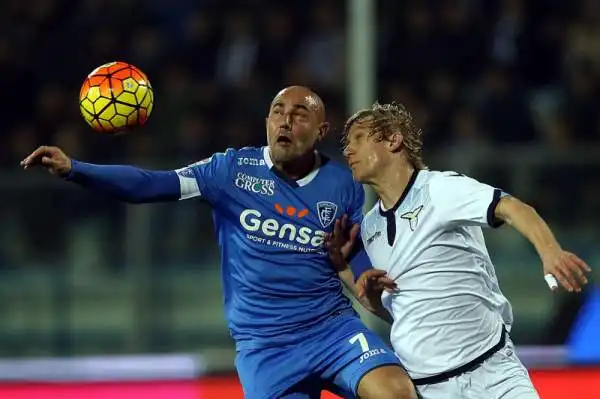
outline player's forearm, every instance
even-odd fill
[[[338,275],[340,279],[343,283],[346,288],[351,292],[354,297],[357,297],[358,293],[358,291],[355,284],[355,277],[352,270],[348,264],[347,267],[343,270],[338,272]]]
[[[372,303],[366,304],[361,301],[361,302],[365,308],[378,317],[384,321],[390,324],[393,324],[393,318],[389,312],[385,308],[381,303],[377,303],[374,307]]]
[[[94,165],[73,160],[71,171],[66,179],[116,199],[130,203],[143,203],[178,200],[180,196],[180,185],[178,175],[173,171],[151,171],[124,165]]]
[[[355,276],[349,264],[347,268],[342,271],[338,272],[339,277],[346,287],[363,307],[369,311],[383,320],[389,323],[393,323],[393,319],[387,310],[383,306],[380,302],[376,304],[373,304],[365,298],[359,298],[357,285],[355,283]]]
[[[557,241],[548,225],[532,207],[513,197],[505,197],[500,200],[495,212],[496,217],[503,220],[509,225],[513,227],[529,240],[535,248],[540,257],[544,258],[545,254],[553,252],[560,249],[560,245]]]

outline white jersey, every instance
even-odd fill
[[[370,259],[375,268],[382,269],[398,284],[397,293],[381,295],[384,305],[394,318],[391,334],[393,348],[412,378],[422,378],[436,375],[459,367],[477,358],[498,343],[503,324],[509,331],[513,320],[511,306],[500,290],[493,266],[486,248],[481,227],[501,225],[494,217],[494,210],[503,192],[459,173],[422,170],[415,172],[399,201],[392,209],[384,210],[380,202],[365,216],[361,228],[361,236]]]

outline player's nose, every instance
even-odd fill
[[[290,114],[292,113],[287,113],[285,116],[285,126],[286,124],[288,131],[291,127],[293,122],[293,115]]]
[[[345,158],[349,160],[350,156],[354,153],[353,152],[351,149],[350,145],[346,145],[343,149],[343,154]]]

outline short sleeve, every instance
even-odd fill
[[[447,225],[472,225],[495,228],[501,226],[503,222],[495,218],[495,210],[501,198],[507,194],[497,188],[480,182],[472,178],[453,172],[446,172],[434,177],[429,184],[429,191],[434,211],[441,222]]]
[[[183,200],[200,196],[204,200],[211,204],[213,204],[221,198],[223,190],[227,185],[234,156],[234,150],[228,150],[223,153],[215,153],[210,157],[182,168],[175,170],[179,179],[181,192],[179,198]]]

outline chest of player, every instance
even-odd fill
[[[294,186],[270,174],[256,174],[252,175],[244,171],[235,173],[231,195],[236,205],[234,217],[238,219],[240,229],[247,239],[257,245],[266,245],[273,248],[290,249],[299,252],[313,252],[322,249],[326,234],[332,231],[335,219],[340,217],[344,211],[341,201],[336,192],[314,183],[304,186]]]
[[[391,213],[374,212],[367,217],[363,225],[363,238],[366,250],[374,267],[398,274],[409,268],[427,240],[427,224],[430,223],[426,209],[421,205],[413,207],[403,207]]]

